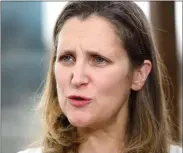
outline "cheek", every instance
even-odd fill
[[[120,109],[127,100],[130,92],[130,80],[128,76],[128,71],[124,69],[122,70],[118,68],[116,68],[109,71],[101,73],[100,72],[100,77],[96,78],[95,78],[97,83],[96,86],[96,93],[97,97],[98,105],[102,106],[103,110],[105,107],[105,114],[110,114],[112,109],[113,111],[111,112],[116,112],[116,110]],[[109,107],[110,105],[110,110],[108,109]],[[113,105],[110,104],[113,103]]]
[[[68,69],[65,68],[60,65],[59,64],[58,62],[57,64],[55,64],[54,72],[55,74],[56,83],[57,93],[58,97],[59,105],[61,109],[64,114],[67,114],[67,101],[66,97],[69,89],[68,90],[69,84],[69,73]]]
[[[96,77],[94,82],[96,82],[95,86],[96,104],[95,104],[93,109],[91,109],[95,111],[94,115],[95,113],[97,120],[102,121],[107,119],[108,120],[109,119],[116,114],[117,114],[122,111],[125,105],[128,101],[128,99],[130,91],[129,82],[127,78],[127,71],[119,71],[119,69],[114,69],[111,71],[100,73],[100,77],[97,78]]]
[[[105,92],[110,91],[123,90],[129,86],[130,82],[130,77],[129,79],[127,70],[121,70],[117,68],[111,70],[106,72],[100,73],[100,77],[95,78],[97,83],[98,89],[100,89],[102,91],[107,91]]]
[[[55,76],[57,87],[58,88],[65,88],[67,84],[69,78],[69,74],[68,70],[64,68],[58,64],[55,64],[55,66],[54,70]]]
[[[58,64],[56,64],[54,70],[56,82],[56,85],[58,98],[61,108],[65,105],[65,97],[67,93],[68,89],[68,85],[69,73],[67,69],[65,69]]]

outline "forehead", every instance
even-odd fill
[[[58,48],[61,49],[70,49],[74,50],[79,46],[87,50],[104,50],[108,51],[121,50],[122,48],[122,43],[118,36],[116,34],[114,25],[113,25],[106,19],[102,17],[95,16],[91,16],[84,20],[79,19],[78,17],[74,17],[67,20],[63,26],[58,36]]]

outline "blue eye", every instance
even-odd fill
[[[105,59],[99,56],[96,56],[95,58],[95,62],[101,64],[105,63],[106,62],[107,62]]]
[[[74,58],[72,56],[68,55],[64,55],[60,57],[60,60],[63,62],[70,62],[74,61]]]

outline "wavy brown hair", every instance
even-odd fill
[[[53,40],[54,44],[50,62],[49,70],[40,105],[42,111],[43,125],[43,153],[78,153],[78,146],[82,143],[82,139],[77,135],[76,128],[70,124],[65,115],[63,114],[58,102],[55,78],[54,73],[54,63],[56,58],[57,42],[57,38],[60,31],[61,31],[64,24],[67,20],[73,17],[77,17],[85,21],[89,16],[93,15],[106,18],[111,23],[115,26],[116,35],[120,38],[123,46],[127,51],[132,67],[135,68],[141,66],[145,60],[150,60],[152,64],[152,69],[143,87],[140,91],[131,91],[129,101],[129,111],[124,153],[168,153],[170,143],[172,143],[167,105],[167,96],[164,91],[165,85],[168,85],[168,81],[164,66],[157,49],[156,48],[153,39],[150,25],[143,12],[134,2],[128,1],[72,1],[67,4],[59,16],[54,27]]]

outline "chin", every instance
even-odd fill
[[[74,114],[69,114],[71,115],[67,115],[67,117],[69,121],[73,126],[78,127],[84,127],[82,128],[86,127],[89,127],[91,124],[91,117],[90,119],[89,115]]]

